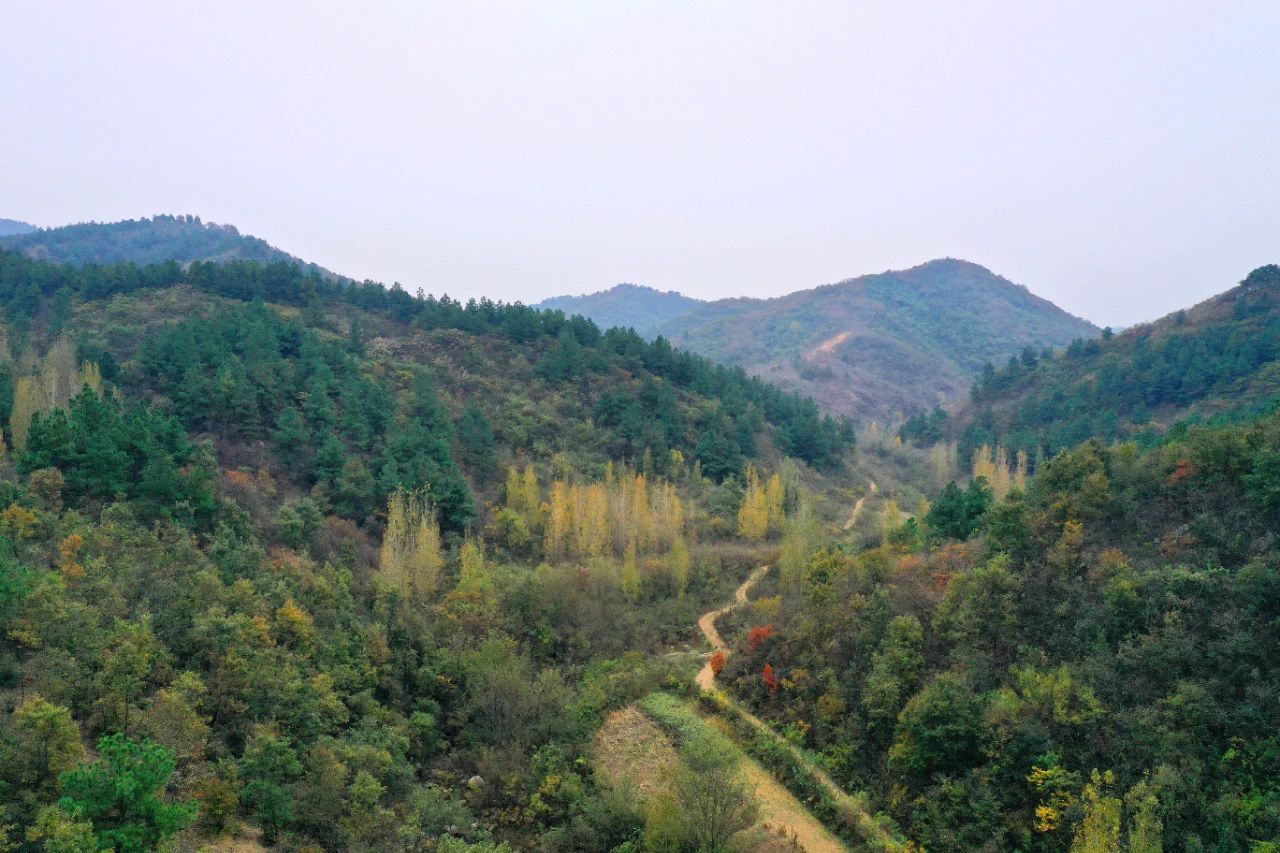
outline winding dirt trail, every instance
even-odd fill
[[[753,571],[748,577],[735,591],[733,601],[721,608],[707,612],[700,617],[697,623],[698,627],[712,647],[713,653],[722,652],[727,656],[731,652],[721,637],[715,625],[716,620],[721,616],[747,603],[749,590],[767,573],[769,565],[762,565]],[[695,683],[703,690],[713,690],[715,675],[709,658],[696,676]]]
[[[703,691],[713,691],[726,698],[750,725],[780,745],[808,769],[813,779],[823,786],[835,802],[841,804],[854,819],[863,835],[876,849],[885,850],[901,849],[901,845],[879,826],[863,806],[834,781],[826,771],[816,765],[793,744],[783,738],[770,726],[751,712],[736,699],[715,686],[715,675],[709,659],[695,679]],[[782,825],[795,834],[805,850],[815,853],[849,850],[807,811],[802,809],[798,815],[793,811],[785,816],[791,821]],[[714,624],[720,616],[748,603],[748,592],[768,571],[768,565],[761,565],[738,588],[731,603],[701,615],[697,625],[715,652],[731,653]],[[795,800],[788,791],[760,766],[751,760],[748,765],[748,777],[756,789],[756,795],[764,813],[769,813],[768,801]],[[865,496],[856,503],[847,528],[855,522],[865,500]],[[873,480],[870,487],[873,495],[878,489]],[[751,765],[755,765],[756,772],[751,772]]]
[[[875,481],[870,481],[870,493],[861,497],[856,501],[849,518],[844,525],[843,529],[848,530],[853,527],[859,516],[868,497],[874,495],[878,492],[878,487]]]

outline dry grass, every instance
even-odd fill
[[[620,789],[633,789],[643,800],[665,789],[665,777],[679,760],[676,752],[669,739],[649,718],[631,705],[610,714],[596,736],[594,750],[597,769],[608,784]]]

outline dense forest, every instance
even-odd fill
[[[1271,850],[1280,834],[1280,544],[1280,413],[1271,376],[1280,270],[1265,266],[1228,294],[1155,324],[1052,352],[1033,349],[980,379],[969,408],[921,412],[887,434],[873,424],[859,435],[808,400],[669,344],[565,313],[347,281],[292,262],[248,260],[64,265],[0,251],[0,428],[0,851],[116,850],[694,851]],[[1068,400],[1084,399],[1035,422],[1027,399]],[[1118,431],[1092,419],[1104,402],[1125,413]],[[1191,359],[1204,377],[1172,376]]]
[[[1047,354],[1027,349],[998,370],[989,363],[971,390],[971,404],[954,423],[962,454],[984,443],[1001,444],[1012,450],[1056,452],[1094,437],[1110,441],[1129,437],[1148,445],[1173,426],[1257,415],[1268,407],[1280,378],[1280,269],[1273,264],[1255,269],[1236,287],[1204,303],[1149,324],[1090,340],[1077,339],[1061,353]]]
[[[923,516],[899,519],[885,527],[882,544],[869,550],[824,547],[779,579],[777,600],[764,596],[738,627],[738,648],[721,675],[753,708],[796,744],[819,753],[830,771],[852,790],[864,790],[925,850],[1269,850],[1280,835],[1280,647],[1280,546],[1280,410],[1245,425],[1194,427],[1149,449],[1089,440],[1048,460],[1028,483],[997,502],[984,479],[944,488]]]
[[[639,844],[650,822],[637,800],[599,784],[585,755],[605,713],[665,685],[690,684],[688,633],[700,612],[723,598],[751,565],[758,541],[780,529],[802,486],[840,470],[853,451],[850,425],[820,414],[813,403],[635,334],[524,306],[425,298],[369,283],[347,284],[293,264],[254,262],[61,266],[0,252],[0,299],[7,308],[0,402],[6,441],[0,468],[0,801],[3,844],[25,850],[148,850],[253,830],[258,843],[290,849],[606,849]],[[742,528],[739,508],[769,493],[764,528]],[[763,485],[750,462],[774,466]]]
[[[259,238],[241,234],[234,226],[207,223],[195,216],[158,215],[153,217],[109,223],[89,222],[44,229],[22,228],[0,229],[0,248],[20,252],[34,258],[61,263],[76,264],[130,262],[143,264],[173,261],[184,263],[197,260],[226,260],[292,261],[296,259]]]

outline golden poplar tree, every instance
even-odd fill
[[[572,530],[572,514],[567,483],[558,479],[552,482],[549,500],[547,521],[545,535],[545,550],[548,556],[554,558],[562,557],[568,552]]]
[[[814,515],[810,500],[802,495],[793,515],[788,522],[782,539],[779,560],[779,576],[781,585],[788,590],[795,591],[799,589],[808,562],[812,554],[820,546],[822,531]]]
[[[762,541],[768,532],[768,510],[766,493],[761,485],[758,474],[753,466],[748,466],[746,473],[747,486],[738,516],[738,529],[741,536],[750,541]]]
[[[691,558],[685,538],[681,535],[674,538],[668,558],[671,577],[679,598],[683,599],[686,593],[692,566]]]
[[[439,529],[435,513],[423,491],[408,492],[400,488],[388,498],[388,520],[382,543],[378,580],[386,588],[395,590],[411,602],[422,603],[436,590],[444,560]]]
[[[521,483],[522,502],[531,522],[536,521],[539,514],[542,502],[541,497],[541,489],[536,472],[532,464],[527,464],[524,470]]]
[[[782,532],[785,524],[785,490],[782,478],[779,473],[774,473],[769,479],[766,489],[766,505],[767,527],[768,533],[772,536]]]
[[[460,573],[458,586],[459,590],[470,592],[484,593],[492,590],[493,584],[488,569],[482,543],[468,534],[465,539],[460,550]]]
[[[621,570],[620,581],[623,592],[633,601],[638,597],[640,582],[636,542],[632,541],[627,545],[624,555]]]
[[[510,466],[507,472],[505,490],[505,507],[518,515],[525,515],[525,505],[523,497],[522,482],[519,470],[514,466]]]

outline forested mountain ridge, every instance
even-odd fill
[[[1029,350],[997,369],[988,365],[971,390],[970,402],[951,418],[949,432],[960,440],[962,452],[985,443],[1019,451],[1052,453],[1093,437],[1109,441],[1132,437],[1151,444],[1172,426],[1188,419],[1202,421],[1246,416],[1264,411],[1280,395],[1280,266],[1268,265],[1254,270],[1236,286],[1204,302],[1155,321],[1089,341],[1079,340],[1049,358]]]
[[[673,291],[663,292],[647,287],[625,283],[599,292],[578,296],[559,296],[542,301],[535,307],[564,311],[567,315],[579,314],[590,319],[603,329],[615,327],[632,328],[644,337],[652,337],[667,323],[701,305],[703,301]]]
[[[654,326],[652,334],[665,336],[675,345],[742,368],[766,380],[813,397],[827,410],[866,421],[892,422],[937,404],[960,401],[985,361],[1001,361],[1029,346],[1037,350],[1066,344],[1076,337],[1091,337],[1099,331],[1092,324],[1068,314],[1046,300],[974,263],[944,258],[906,270],[869,275],[769,299],[735,298],[684,306],[678,315]],[[569,310],[581,308],[598,321],[596,297],[584,297]],[[639,323],[620,318],[622,326]]]
[[[728,594],[797,511],[800,483],[839,474],[852,453],[852,431],[804,400],[669,345],[527,306],[417,297],[372,283],[337,282],[292,263],[247,261],[68,266],[0,251],[4,346],[0,351],[0,646],[0,846],[24,850],[192,848],[248,824],[281,849],[506,850],[504,840],[526,848],[604,850],[639,841],[649,821],[637,801],[596,782],[587,746],[606,712],[662,686],[690,684],[695,665],[685,650],[697,615]],[[666,832],[694,832],[695,825],[667,820]]]
[[[297,258],[257,237],[242,234],[233,226],[204,222],[199,217],[187,215],[158,215],[153,217],[106,223],[91,222],[13,232],[0,238],[0,248],[20,252],[34,259],[73,264],[131,262],[142,265],[172,261],[182,264],[197,260],[214,261],[244,260],[302,262]]]

